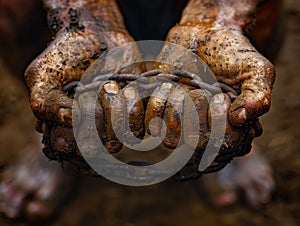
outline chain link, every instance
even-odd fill
[[[138,81],[139,87],[152,91],[157,87],[159,81],[183,82],[184,84],[189,85],[197,89],[204,89],[210,92],[214,95],[221,91],[228,93],[232,100],[240,93],[226,84],[221,82],[216,82],[212,84],[205,82],[197,75],[189,72],[176,70],[172,71],[172,73],[168,74],[160,70],[150,70],[139,75],[135,74],[117,74],[115,73],[99,75],[93,79],[92,83],[84,84],[78,81],[74,81],[63,87],[63,91],[67,93],[73,93],[76,89],[76,93],[82,93],[99,88],[104,81],[111,80],[118,82],[125,82]],[[218,171],[225,167],[234,157],[246,155],[250,150],[253,137],[245,135],[247,136],[241,145],[227,153],[218,153],[213,162],[213,163],[204,170],[199,171],[198,168],[204,152],[195,151],[193,155],[185,167],[175,174],[173,177],[176,181],[183,181],[195,179],[201,176],[201,175]],[[110,163],[103,159],[99,164],[101,168],[109,172],[112,177],[119,178],[121,177],[130,180],[142,181],[143,180],[152,180],[165,174],[170,174],[170,172],[166,172],[158,169],[156,170],[151,170],[145,169],[144,176],[134,177],[134,172],[129,168],[114,163]],[[250,135],[250,127],[254,123],[250,122],[242,128],[245,130],[243,132]],[[151,163],[139,162],[130,162],[127,164],[138,165],[148,165]],[[48,151],[50,144],[48,144],[47,151]]]

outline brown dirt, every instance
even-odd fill
[[[66,226],[121,225],[126,226],[151,225],[210,225],[251,226],[255,225],[290,226],[300,226],[300,142],[299,137],[300,133],[299,126],[300,100],[299,93],[300,77],[299,73],[300,47],[300,2],[296,0],[287,0],[286,5],[286,37],[281,50],[275,63],[278,75],[274,88],[272,107],[269,113],[263,117],[264,133],[256,142],[270,161],[273,167],[276,185],[276,190],[271,202],[258,210],[250,209],[242,200],[234,206],[224,209],[217,209],[208,204],[206,194],[201,188],[201,182],[197,181],[177,183],[172,180],[149,187],[128,187],[115,184],[104,179],[82,177],[78,183],[79,191],[68,205],[62,207],[61,214],[49,225],[58,226]],[[32,116],[28,104],[21,104],[16,107],[9,106],[15,106],[16,101],[27,103],[24,89],[19,88],[23,86],[5,71],[3,64],[0,64],[0,75],[1,79],[0,90],[10,89],[9,93],[0,92],[0,149],[0,167],[15,159],[16,151],[22,149],[31,139],[28,135],[33,129]],[[27,225],[25,224],[14,224],[5,220],[0,220],[0,226],[15,225]]]

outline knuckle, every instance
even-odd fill
[[[45,106],[44,102],[45,103],[44,99],[40,98],[39,98],[32,100],[32,97],[31,100],[31,106],[32,110],[35,114],[37,113],[41,113],[45,110]]]

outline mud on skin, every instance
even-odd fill
[[[191,50],[203,59],[214,73],[218,81],[223,82],[241,91],[241,93],[230,107],[230,122],[236,126],[241,125],[250,119],[253,119],[267,112],[270,108],[271,92],[275,76],[274,66],[254,48],[246,36],[249,29],[253,24],[259,1],[255,0],[247,1],[228,1],[224,0],[212,1],[190,0],[183,12],[182,17],[179,24],[173,27],[168,34],[167,41],[184,46],[186,48]],[[169,57],[173,57],[175,62],[188,63],[184,58],[166,50],[160,54],[160,58]],[[169,71],[171,69],[163,65],[159,65],[160,69]]]
[[[44,1],[46,9],[49,13],[49,20],[51,25],[56,24],[61,24],[60,29],[55,25],[55,39],[51,42],[46,50],[30,64],[25,73],[25,80],[29,89],[31,106],[36,117],[41,120],[48,120],[70,126],[71,124],[71,118],[72,100],[62,91],[62,87],[72,81],[78,81],[81,77],[87,68],[95,59],[99,55],[105,50],[133,41],[124,26],[122,17],[115,2],[103,0],[86,2],[81,0],[69,2],[69,1],[50,1]],[[139,72],[141,70],[137,67],[127,70]],[[133,50],[132,56],[136,52],[138,50]]]
[[[230,106],[229,113],[230,123],[234,126],[240,126],[249,120],[254,119],[265,113],[269,109],[271,89],[274,79],[274,70],[270,62],[258,53],[243,34],[252,23],[257,7],[258,1],[237,2],[233,1],[203,1],[191,0],[184,10],[179,24],[169,31],[167,41],[184,46],[196,53],[209,65],[219,81],[223,82],[241,91],[241,93]],[[62,27],[57,31],[55,39],[49,46],[28,68],[25,74],[26,83],[29,88],[31,105],[35,115],[39,120],[71,126],[72,110],[72,101],[62,89],[68,83],[79,80],[84,72],[94,60],[95,53],[101,55],[102,42],[109,49],[132,40],[125,28],[122,17],[114,1],[101,0],[93,2],[75,1],[71,3],[67,1],[60,2],[54,1],[44,1],[50,16],[49,20],[62,21]],[[163,50],[159,58],[170,58],[175,63],[174,67],[180,70],[186,59],[170,50]],[[131,72],[138,73],[142,71],[142,66],[132,66],[136,68],[125,68]],[[163,65],[156,66],[167,74],[171,69]],[[233,19],[225,14],[233,9],[236,15]],[[138,55],[137,50],[133,49],[131,53],[133,57]]]
[[[98,1],[90,2],[84,6],[85,1],[75,1],[71,3],[67,1],[45,1],[46,9],[55,16],[49,16],[52,29],[55,33],[55,39],[48,47],[29,67],[26,73],[26,80],[30,92],[32,108],[37,118],[63,124],[70,126],[72,102],[62,90],[63,86],[71,81],[79,79],[91,63],[101,55],[105,50],[132,40],[123,26],[121,17],[113,1]],[[273,66],[254,49],[242,33],[247,32],[246,25],[251,25],[254,12],[257,2],[253,1],[250,6],[236,6],[230,1],[212,1],[201,4],[201,1],[190,1],[180,24],[170,31],[168,40],[183,45],[199,54],[211,67],[218,79],[243,91],[240,99],[232,107],[232,112],[242,105],[246,110],[241,110],[236,114],[232,114],[231,121],[234,125],[239,125],[249,118],[256,117],[266,112],[269,108],[270,96],[274,75]],[[227,17],[226,8],[232,10],[230,7],[237,9],[246,9],[239,13],[241,21]],[[197,8],[204,12],[208,12],[203,16],[197,11],[193,17],[192,13]],[[267,75],[263,81],[254,71],[258,71],[260,75]],[[252,108],[257,100],[259,104],[259,109]],[[187,15],[190,15],[197,20],[190,20]],[[130,71],[140,71],[139,67]],[[234,52],[235,48],[239,49],[238,53]],[[200,4],[199,8],[192,4]],[[224,37],[229,36],[229,41]],[[241,66],[241,62],[247,63]],[[237,80],[232,78],[238,76]],[[239,58],[243,60],[235,61]],[[239,75],[239,71],[244,72]],[[263,88],[258,90],[258,86]]]

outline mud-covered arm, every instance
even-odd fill
[[[114,0],[44,0],[44,4],[48,14],[48,22],[55,35],[54,39],[44,51],[30,64],[25,73],[25,80],[29,90],[31,106],[36,117],[41,120],[56,122],[60,124],[70,126],[72,122],[72,101],[62,90],[63,86],[74,80],[79,80],[90,64],[98,58],[101,53],[111,48],[124,44],[133,40],[125,29],[122,16]]]
[[[209,27],[223,26],[224,27],[236,29],[245,32],[254,25],[256,15],[259,5],[263,0],[239,0],[241,1],[233,0],[190,0],[183,13],[181,18],[180,25],[189,24],[195,24],[200,25],[202,24]]]
[[[275,74],[273,65],[254,48],[246,36],[254,22],[260,0],[190,0],[183,12],[180,23],[171,29],[168,34],[167,41],[181,45],[193,51],[204,60],[215,74],[217,79],[232,86],[242,92],[232,104],[229,111],[229,117],[232,124],[237,126],[242,124],[249,120],[260,116],[268,111],[270,107],[271,92]]]

